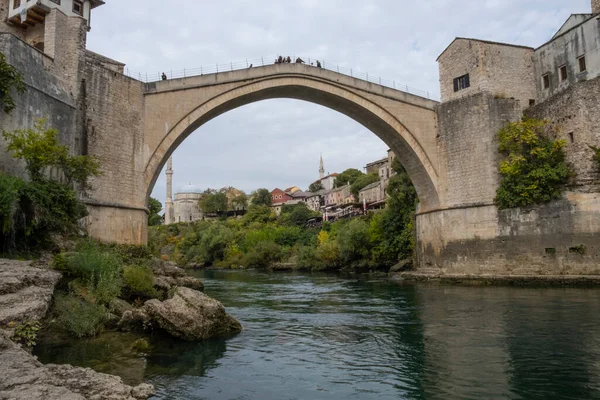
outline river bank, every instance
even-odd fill
[[[45,263],[0,259],[0,378],[0,398],[15,399],[64,399],[68,400],[101,399],[127,400],[146,399],[154,392],[153,386],[145,383],[134,386],[125,385],[120,377],[99,373],[89,368],[82,368],[69,365],[42,364],[31,354],[12,340],[19,340],[18,326],[23,323],[39,323],[46,315],[51,305],[54,291],[61,277],[60,273],[48,269]]]
[[[440,274],[436,272],[424,271],[405,271],[407,272],[390,273],[389,278],[394,281],[406,282],[435,283],[454,285],[477,286],[485,285],[496,286],[505,286],[564,287],[593,287],[600,286],[600,276],[594,275],[499,275],[484,274],[478,275],[448,274]]]

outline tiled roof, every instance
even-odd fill
[[[362,189],[361,188],[360,192],[374,188],[380,186],[380,182],[378,181],[379,182],[375,182],[366,186]]]

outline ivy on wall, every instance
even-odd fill
[[[564,148],[567,142],[552,138],[552,131],[547,122],[534,119],[526,118],[521,121],[508,124],[499,131],[499,151],[503,156],[499,169],[501,177],[501,182],[496,194],[496,202],[500,209],[529,206],[548,202],[559,197],[572,173],[565,161]]]

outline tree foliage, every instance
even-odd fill
[[[153,226],[162,225],[162,217],[158,214],[162,209],[162,205],[159,200],[158,200],[150,196],[148,203],[149,214],[148,217],[148,225]]]
[[[496,202],[501,209],[517,207],[523,207],[536,204],[542,204],[559,197],[572,174],[565,161],[564,147],[567,143],[563,140],[556,140],[550,137],[551,132],[546,122],[533,119],[523,119],[522,121],[510,123],[499,131],[499,151],[504,157],[499,168],[501,179],[500,186],[497,191]]]
[[[231,199],[231,205],[233,210],[246,210],[248,207],[248,199],[246,195],[247,194],[242,193],[238,195]]]
[[[202,211],[206,213],[222,213],[228,211],[228,200],[225,192],[216,192],[209,189],[202,196],[199,201],[199,206]]]
[[[300,203],[293,205],[283,205],[281,211],[281,215],[280,217],[282,224],[292,226],[298,226],[300,227],[305,225],[308,219],[320,215],[320,213],[316,213],[310,210],[305,203]]]
[[[88,181],[90,177],[100,175],[100,164],[97,158],[90,156],[75,156],[69,155],[68,147],[59,143],[57,130],[53,128],[48,128],[46,119],[37,119],[34,124],[33,128],[19,129],[12,132],[4,130],[2,134],[7,143],[7,150],[14,158],[24,160],[31,181],[43,181],[47,168],[56,167],[63,172],[68,185],[75,182],[85,188],[89,188]]]
[[[375,172],[370,174],[364,174],[357,179],[351,186],[351,192],[355,199],[359,200],[359,192],[365,187],[380,180],[379,176]]]
[[[271,206],[272,202],[272,199],[271,194],[269,190],[264,188],[262,188],[257,190],[254,194],[252,198],[252,204],[255,205]]]
[[[593,146],[589,146],[592,150],[594,154],[593,157],[596,163],[598,171],[600,172],[600,147]]]
[[[4,54],[0,52],[0,102],[2,105],[3,111],[8,114],[16,107],[16,105],[12,97],[13,90],[17,93],[22,93],[26,91],[26,88],[24,83],[22,74],[14,67],[7,62]]]
[[[349,168],[344,171],[337,176],[335,180],[335,188],[342,187],[349,184],[351,185],[360,177],[366,175],[359,170],[354,168]]]
[[[322,185],[321,181],[317,181],[312,183],[309,185],[309,190],[311,193],[315,193],[319,191],[324,189],[323,185]]]

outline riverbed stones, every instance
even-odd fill
[[[175,263],[158,259],[154,259],[151,265],[153,272],[155,276],[154,281],[154,287],[165,295],[175,286],[186,287],[195,290],[204,291],[204,283],[198,279],[187,275],[184,269],[178,267]]]
[[[234,332],[239,332],[242,328],[240,323],[225,312],[223,304],[201,292],[184,287],[178,287],[172,298],[162,302],[155,299],[147,301],[143,308],[153,322],[174,336],[190,341],[206,339]]]
[[[84,400],[98,400],[102,399],[119,400],[127,400],[146,399],[152,395],[154,391],[153,385],[143,384],[133,387],[124,384],[120,377],[99,373],[87,368],[74,367],[69,365],[43,365],[28,353],[9,340],[0,337],[0,399],[30,400],[39,399]]]

